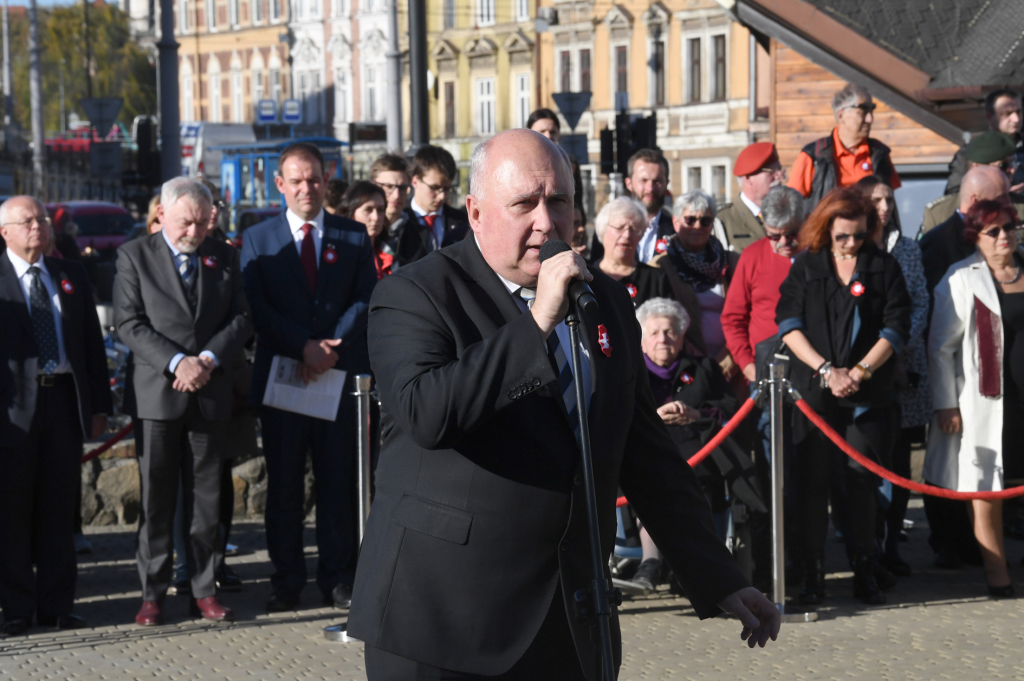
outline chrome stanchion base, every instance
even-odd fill
[[[352,637],[347,634],[347,622],[323,627],[324,637],[329,641],[347,643],[362,643],[359,639]]]
[[[781,621],[784,623],[804,623],[817,621],[819,615],[815,612],[807,612],[803,613],[783,613]]]

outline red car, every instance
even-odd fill
[[[98,255],[108,254],[112,256],[114,251],[127,240],[127,236],[134,226],[134,221],[130,213],[118,204],[100,201],[69,201],[67,202],[47,204],[46,208],[53,224],[55,234],[59,235],[67,232],[69,224],[73,222],[78,231],[76,239],[79,250],[85,255],[94,252]]]

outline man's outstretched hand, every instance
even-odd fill
[[[750,648],[758,645],[763,648],[770,637],[773,641],[777,640],[781,625],[781,614],[775,605],[770,601],[759,591],[752,587],[746,587],[730,595],[718,604],[719,608],[737,616],[743,625],[741,639],[746,640]]]

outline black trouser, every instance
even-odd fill
[[[823,559],[828,525],[828,502],[837,448],[818,429],[810,429],[797,444],[797,459],[799,463],[799,482],[801,515],[803,519],[803,554],[806,561]],[[845,465],[835,472],[844,478],[848,519],[845,536],[849,553],[854,556],[874,555],[876,524],[878,508],[877,490],[879,478],[847,457]],[[834,407],[823,415],[829,424],[857,450],[884,466],[888,467],[893,441],[898,423],[895,419],[895,410],[881,408],[871,409],[855,420],[853,408]]]
[[[75,490],[80,484],[82,437],[75,385],[69,373],[54,386],[38,388],[33,420],[25,440],[16,447],[0,447],[0,598],[5,620],[30,619],[34,612],[40,621],[72,612],[77,572],[73,535],[76,495]]]
[[[355,399],[345,393],[342,398],[342,415],[334,422],[271,408],[262,408],[260,415],[268,480],[265,526],[268,551],[275,570],[271,578],[272,589],[295,596],[304,588],[307,577],[303,538],[304,522],[305,470],[307,455],[311,453],[316,496],[317,584],[326,597],[340,583],[352,586],[358,552],[355,504]]]
[[[886,553],[896,553],[900,536],[910,497],[910,490],[893,484],[892,489],[892,496],[889,507],[886,511],[884,545]],[[892,470],[895,474],[908,479],[911,477],[911,462],[912,446],[916,443],[924,442],[925,430],[924,426],[905,428],[900,430],[899,436],[893,449],[892,462]]]
[[[533,641],[521,658],[506,672],[497,676],[486,676],[446,670],[404,658],[366,644],[364,654],[368,681],[471,681],[486,679],[505,681],[536,681],[544,679],[556,679],[560,681],[585,681],[567,619],[561,588],[556,588],[549,610]]]
[[[215,572],[223,559],[223,544],[218,523],[222,460],[225,449],[223,423],[207,421],[201,414],[195,397],[191,396],[185,414],[179,419],[168,421],[140,419],[143,429],[143,449],[139,457],[141,484],[141,502],[137,557],[144,601],[162,601],[170,584],[172,573],[173,524],[176,507],[179,478],[183,479],[184,501],[191,508],[190,541],[196,569],[192,576],[192,594],[197,599],[215,595]]]

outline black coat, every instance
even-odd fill
[[[576,618],[572,595],[590,582],[589,544],[580,463],[572,428],[561,406],[554,364],[531,316],[523,313],[470,238],[381,280],[372,296],[368,334],[372,366],[383,403],[383,443],[376,473],[376,493],[360,555],[348,632],[376,648],[437,667],[481,675],[495,675],[508,670],[533,641],[560,581],[567,615],[583,669],[594,679],[594,631]],[[619,283],[596,271],[591,286],[601,307],[595,316],[584,315],[580,332],[591,357],[595,391],[589,411],[603,556],[612,553],[616,529],[615,502],[620,486],[681,581],[699,617],[717,615],[719,601],[747,584],[726,549],[714,534],[710,513],[692,470],[681,460],[656,410],[640,345],[640,331],[629,296]],[[598,342],[599,324],[607,331],[608,356]],[[620,644],[616,615],[612,629],[617,651]]]
[[[896,259],[869,243],[864,245],[858,255],[854,279],[865,287],[863,294],[856,298],[855,305],[860,317],[860,327],[846,362],[834,366],[850,369],[865,356],[878,340],[882,329],[892,329],[904,342],[909,338],[911,303],[901,271]],[[831,250],[825,247],[817,253],[805,252],[796,258],[780,290],[780,299],[777,305],[776,322],[781,325],[789,319],[800,319],[803,323],[802,331],[814,348],[827,360],[835,362],[831,349],[833,336],[837,332],[832,325],[828,299],[829,291],[834,291],[833,285],[841,287],[836,277]],[[838,401],[839,406],[889,406],[895,402],[894,375],[897,363],[892,357],[876,370],[870,380],[863,382],[851,399]],[[830,391],[820,388],[820,378],[814,374],[818,367],[810,367],[794,357],[792,361],[791,383],[818,412],[836,400]]]
[[[660,268],[637,262],[636,268],[632,274],[619,280],[629,292],[635,307],[639,307],[649,300],[657,297],[675,299],[670,279],[667,273]]]
[[[80,262],[45,257],[44,262],[60,298],[64,350],[74,377],[81,427],[84,437],[91,437],[91,417],[96,414],[113,412],[106,356],[101,331],[91,287],[84,268]],[[16,446],[22,442],[30,429],[35,410],[38,385],[36,381],[38,350],[27,304],[13,265],[6,254],[0,253],[0,373],[0,441],[5,446]]]
[[[400,265],[404,266],[422,258],[434,249],[431,237],[431,230],[422,222],[411,208],[406,208],[401,215],[401,223],[393,228],[392,246]],[[445,204],[441,209],[444,220],[444,236],[441,248],[458,242],[466,237],[470,230],[466,211]]]
[[[919,242],[928,293],[932,296],[936,287],[945,275],[951,265],[972,255],[976,250],[976,246],[963,239],[964,221],[959,212],[955,212],[949,219],[924,234]]]

